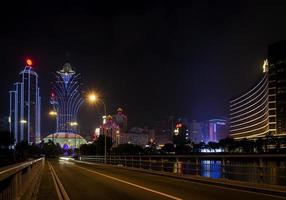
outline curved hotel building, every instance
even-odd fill
[[[251,89],[247,92],[240,96],[230,101],[230,130],[231,136],[237,139],[246,138],[251,138],[255,137],[264,136],[268,133],[269,129],[269,118],[268,95],[268,76],[266,72],[261,81]]]
[[[252,139],[269,135],[280,137],[282,136],[286,136],[286,42],[282,41],[269,46],[268,55],[268,60],[264,61],[263,70],[264,74],[260,81],[252,88],[240,96],[230,100],[230,114],[229,118],[230,128],[230,135],[235,139],[244,139],[242,138]]]

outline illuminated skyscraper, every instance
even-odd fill
[[[228,135],[227,121],[223,119],[212,119],[210,120],[209,121],[209,136],[208,141],[214,142],[218,142],[222,139],[225,139]]]
[[[27,141],[28,143],[39,142],[41,136],[40,131],[40,113],[41,99],[39,95],[38,78],[37,73],[33,70],[31,66],[32,64],[31,60],[27,59],[27,65],[24,69],[20,74],[20,80],[14,84],[14,89],[10,93],[10,115],[9,113],[10,132],[14,134],[15,143],[22,141]]]
[[[74,71],[69,63],[65,63],[62,69],[56,72],[56,78],[53,84],[53,89],[51,95],[51,101],[50,101],[54,108],[57,114],[57,128],[56,132],[61,133],[78,133],[78,122],[77,117],[79,109],[83,102],[83,100],[80,89],[80,74]]]
[[[281,41],[269,46],[268,51],[268,60],[264,61],[263,70],[264,74],[260,81],[252,88],[240,96],[231,100],[230,103],[230,133],[233,138],[238,139],[248,138],[248,139],[268,136],[285,137],[286,133],[286,41]]]
[[[284,136],[285,138],[286,132],[286,41],[281,41],[276,43],[269,46],[268,51],[268,59],[269,65],[268,69],[269,89],[269,124],[270,134],[276,136]]]

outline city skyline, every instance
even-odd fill
[[[26,1],[7,1],[1,6],[0,19],[0,58],[1,62],[0,87],[2,94],[0,101],[0,199],[11,200],[18,199],[61,200],[82,199],[158,200],[162,199],[187,200],[261,199],[266,200],[286,199],[286,11],[286,0],[183,0],[89,1],[81,0],[47,1],[30,0]]]
[[[216,5],[206,2],[195,2],[191,3],[163,3],[163,6],[156,2],[148,4],[142,9],[133,4],[126,8],[126,3],[121,6],[114,4],[111,8],[104,4],[100,5],[103,10],[90,6],[95,9],[94,13],[89,10],[89,6],[84,3],[79,7],[88,14],[83,15],[80,9],[75,9],[77,5],[59,5],[59,10],[50,7],[44,8],[31,5],[23,15],[17,14],[9,19],[15,24],[12,28],[8,22],[2,26],[11,32],[1,32],[1,42],[7,46],[7,50],[1,52],[6,77],[13,78],[25,57],[29,56],[33,59],[40,78],[43,77],[41,84],[43,100],[43,119],[47,119],[50,89],[49,82],[52,78],[51,71],[55,71],[67,61],[81,73],[86,89],[95,89],[102,93],[111,115],[121,106],[129,117],[129,125],[134,126],[140,126],[147,125],[163,116],[174,115],[200,120],[228,116],[228,100],[239,93],[257,80],[261,74],[263,61],[266,57],[267,45],[277,41],[285,39],[286,30],[279,25],[283,23],[283,15],[281,11],[285,6],[282,1],[275,4],[268,4],[266,0],[259,4],[243,2],[237,3],[234,7],[223,1]],[[88,111],[88,107],[84,106],[80,116],[84,123],[94,118],[100,121],[99,117],[102,112],[100,107],[93,112]],[[1,75],[1,91],[10,91],[10,81]],[[2,117],[7,115],[7,99],[2,99],[0,111]],[[73,19],[84,20],[89,19],[83,24],[76,20],[73,24]],[[57,18],[49,18],[49,9]],[[29,13],[33,13],[39,15],[37,19],[32,17]],[[23,26],[29,28],[21,32]],[[155,26],[155,34],[150,34]],[[281,30],[276,32],[269,31],[276,29]],[[16,36],[11,40],[12,35]]]

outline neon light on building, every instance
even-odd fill
[[[40,123],[41,109],[40,111],[41,103],[41,98],[39,95],[40,90],[38,86],[38,76],[36,72],[32,69],[31,64],[32,66],[32,62],[29,58],[30,65],[27,65],[22,72],[21,70],[19,81],[14,84],[14,89],[8,93],[10,93],[10,116],[9,114],[10,122],[10,132],[14,134],[15,143],[23,141],[27,141],[28,143],[39,142],[41,137],[40,130]]]
[[[56,79],[53,85],[53,91],[51,97],[51,104],[53,105],[54,109],[57,114],[57,128],[56,132],[73,133],[78,133],[78,128],[77,117],[79,109],[83,102],[83,99],[81,95],[80,88],[80,74],[74,71],[69,63],[65,63],[62,70],[56,71]]]

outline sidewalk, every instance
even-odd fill
[[[38,194],[37,199],[40,200],[54,200],[58,199],[58,196],[56,192],[56,188],[55,188],[51,173],[51,171],[47,163],[47,161],[45,161],[45,164],[41,180]]]

